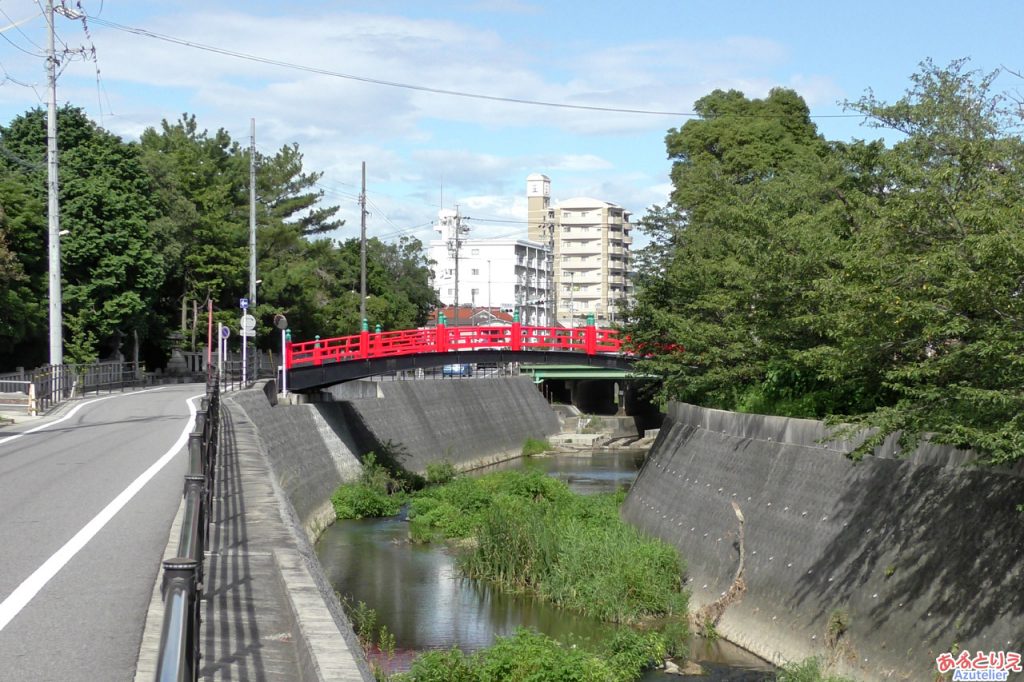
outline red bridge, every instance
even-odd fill
[[[515,322],[510,326],[471,327],[467,326],[448,327],[442,319],[436,328],[371,332],[367,329],[356,335],[286,344],[285,360],[288,371],[288,389],[297,391],[310,390],[381,373],[462,363],[526,361],[545,364],[577,364],[624,369],[632,369],[633,358],[623,356],[622,339],[618,330],[598,328],[591,324],[578,328],[528,326]]]

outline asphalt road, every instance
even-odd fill
[[[170,386],[70,403],[54,416],[0,429],[0,681],[132,681],[146,613],[171,524],[180,501],[187,460],[184,444],[190,417],[188,399],[203,394],[203,384]]]

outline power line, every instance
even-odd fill
[[[7,37],[5,33],[0,32],[0,36],[7,42],[18,50],[28,55],[39,58],[45,57],[46,55],[42,53],[33,52],[24,48],[13,41]]]
[[[482,218],[471,216],[467,216],[465,219],[477,222],[512,224],[522,224],[529,225],[531,222],[524,220],[502,219],[496,219]]]
[[[36,84],[23,82],[11,76],[2,63],[0,63],[0,69],[3,73],[4,79],[0,81],[0,85],[6,82],[9,82],[32,90],[41,104],[45,102],[36,89]]]
[[[101,19],[97,16],[89,16],[93,22],[120,31],[196,49],[254,62],[322,75],[377,85],[450,96],[532,106],[622,114],[700,118],[700,114],[693,112],[665,111],[585,105],[489,95],[392,81],[351,74],[254,55],[171,36],[136,27],[132,27]],[[863,114],[826,114],[809,116],[811,118],[862,118]],[[751,118],[777,118],[777,116],[752,115]]]
[[[25,32],[21,30],[20,25],[35,18],[40,15],[34,15],[19,22],[17,22],[10,17],[7,13],[0,9],[0,13],[12,24],[8,28],[14,28],[32,45],[42,52],[44,48],[33,41]]]

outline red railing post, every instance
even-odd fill
[[[447,339],[446,318],[443,313],[439,313],[438,320],[435,331],[434,346],[434,352],[446,352],[447,348]]]
[[[363,318],[360,334],[360,341],[359,358],[366,359],[370,357],[369,339],[369,334],[368,321]]]
[[[518,310],[515,310],[513,317],[513,321],[511,331],[511,351],[518,351],[522,350],[522,335],[520,319]]]
[[[597,347],[595,321],[593,314],[589,314],[587,315],[584,340],[584,346],[586,354],[591,355],[596,355],[596,345]]]

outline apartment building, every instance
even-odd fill
[[[578,197],[559,202],[555,207],[550,204],[550,179],[545,175],[535,173],[527,177],[528,234],[530,241],[551,245],[553,249],[553,286],[557,319],[563,326],[581,326],[589,315],[593,315],[599,325],[613,323],[633,297],[631,247],[633,240],[631,234],[630,212],[613,203],[588,197]]]
[[[439,239],[432,240],[429,246],[429,257],[433,262],[434,286],[443,304],[464,307],[477,307],[496,308],[510,313],[519,309],[521,323],[542,326],[551,324],[553,297],[549,297],[549,250],[546,244],[524,239],[470,239],[468,227],[456,211],[445,209],[439,212],[435,231],[439,233]],[[456,251],[458,255],[458,281],[456,297]]]

